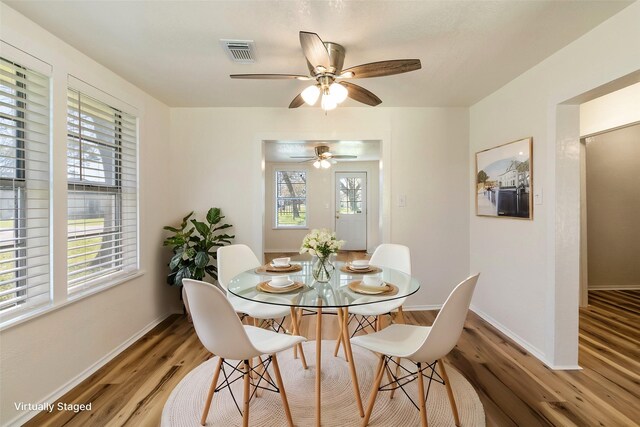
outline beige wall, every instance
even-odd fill
[[[0,39],[51,65],[52,69],[53,116],[52,127],[52,154],[54,161],[52,173],[53,268],[52,275],[57,309],[0,331],[0,425],[8,425],[32,414],[16,411],[14,402],[35,403],[52,400],[84,378],[95,369],[121,351],[143,332],[167,316],[179,301],[177,293],[165,284],[167,254],[162,247],[161,227],[173,219],[175,209],[167,189],[172,188],[169,173],[173,168],[169,154],[169,108],[42,29],[4,4],[0,2]],[[66,170],[66,90],[68,73],[135,107],[139,114],[139,206],[140,264],[143,275],[80,300],[70,301],[66,299],[66,197],[67,193]]]
[[[344,171],[353,172],[367,172],[367,250],[372,252],[379,243],[379,206],[380,202],[379,167],[379,161],[356,161],[354,162],[340,162],[327,169],[316,169],[310,164],[284,163],[277,163],[267,162],[265,177],[265,233],[264,242],[265,252],[283,252],[298,251],[303,238],[311,229],[322,228],[335,229],[335,194],[334,189],[336,172]],[[307,174],[307,229],[276,229],[274,217],[275,195],[275,170],[305,170]]]
[[[482,273],[471,307],[550,366],[561,368],[577,367],[580,216],[579,135],[578,106],[563,106],[566,101],[640,70],[640,2],[635,2],[611,18],[471,107],[470,114],[470,147],[469,170],[474,170],[474,153],[499,144],[529,136],[533,137],[533,177],[534,193],[542,189],[542,205],[534,205],[534,221],[476,217],[471,211],[470,220],[470,264],[472,272],[478,271]],[[572,137],[563,138],[567,124],[566,120],[575,121]],[[467,188],[469,199],[473,200],[472,181]]]
[[[468,111],[463,108],[341,108],[325,116],[318,108],[303,108],[293,110],[282,108],[180,108],[171,110],[171,158],[184,160],[174,176],[175,194],[174,202],[186,212],[192,209],[202,212],[209,206],[220,206],[225,213],[229,222],[235,225],[236,242],[248,244],[259,256],[263,246],[263,226],[270,225],[262,214],[263,209],[255,209],[256,203],[264,204],[265,190],[263,182],[262,141],[283,139],[294,140],[380,140],[384,155],[381,170],[384,197],[390,202],[381,215],[388,215],[389,241],[408,245],[412,251],[414,272],[423,285],[419,292],[408,300],[407,305],[415,307],[437,306],[443,302],[453,286],[468,275],[468,199],[463,197],[468,189]],[[397,196],[406,194],[406,207],[397,207]]]
[[[640,159],[640,125],[636,125],[588,138],[586,148],[587,219],[588,251],[588,281],[589,289],[612,288],[616,289],[633,288],[640,288],[640,221],[640,177],[638,166]]]

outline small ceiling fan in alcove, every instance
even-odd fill
[[[333,164],[337,163],[337,159],[355,159],[358,157],[354,155],[336,155],[330,152],[328,146],[324,145],[320,145],[315,147],[314,146],[315,156],[290,156],[290,158],[295,159],[307,159],[301,162],[313,162],[313,166],[316,168],[329,168]]]
[[[309,76],[292,74],[234,74],[229,77],[236,79],[294,79],[315,82],[296,96],[290,104],[288,108],[297,108],[304,104],[315,105],[319,97],[321,108],[326,111],[332,110],[348,97],[356,101],[372,106],[379,105],[383,101],[373,93],[362,87],[347,81],[351,79],[381,77],[413,71],[421,69],[421,63],[419,59],[409,59],[387,60],[359,65],[344,69],[345,48],[337,43],[325,42],[315,33],[300,31],[299,36],[301,45],[310,74]]]

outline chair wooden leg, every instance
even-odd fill
[[[243,427],[248,427],[249,415],[250,391],[250,367],[249,360],[244,360],[244,396],[243,419]]]
[[[272,354],[272,363],[274,370],[275,377],[276,383],[279,389],[283,405],[289,426],[294,427],[292,418],[285,389],[282,380],[277,359],[276,354]]]
[[[291,307],[290,310],[291,319],[293,332],[295,335],[299,335],[299,328],[298,311]],[[308,369],[304,352],[303,348],[301,343],[294,346],[294,358],[298,353],[300,356],[301,362],[304,369]]]
[[[398,307],[398,322],[396,323],[406,324],[406,322],[405,320],[402,306]]]
[[[216,389],[220,371],[222,363],[225,360],[220,357],[215,369],[213,378],[210,387],[205,405],[201,419],[201,424],[203,427],[206,423],[206,419],[209,412],[212,400]]]
[[[406,324],[402,308],[402,306],[401,306],[399,307],[398,308],[398,313],[397,318],[393,320],[397,322],[396,323],[402,324]],[[400,366],[401,360],[398,356],[395,361],[396,362],[395,375],[397,377],[399,377],[400,371]],[[390,394],[390,397],[392,400],[395,394],[395,389],[393,389]]]
[[[358,382],[356,369],[352,352],[349,334],[348,326],[348,322],[344,321],[343,324],[343,343],[345,352],[349,365],[352,382],[359,411],[361,417],[364,417],[364,411],[360,394]],[[345,306],[343,313],[343,319],[348,319],[348,310]]]
[[[343,327],[343,322],[342,311],[339,307],[337,310],[338,321],[339,323],[339,331],[338,337],[336,340],[336,344],[334,352],[334,357],[337,357],[342,341],[343,337],[342,331]]]
[[[368,425],[379,389],[382,379],[384,372],[384,355],[380,355],[380,360],[378,366],[376,370],[376,375],[369,399],[368,405],[362,425],[364,427]]]
[[[422,371],[421,367],[421,363],[417,363],[418,373],[417,371],[418,379],[418,387],[419,397],[421,424],[422,427],[428,427],[426,407],[424,385]]]
[[[450,382],[444,365],[445,365],[443,360],[439,358],[438,364],[442,372],[442,379],[444,380],[451,408],[453,413],[455,424],[458,427],[461,425],[457,408]]]

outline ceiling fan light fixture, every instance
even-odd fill
[[[321,167],[321,162],[320,160],[316,160],[313,164],[314,167],[318,169],[319,168]]]
[[[320,161],[320,163],[321,167],[325,169],[329,168],[331,165],[331,164],[328,160],[324,159]]]
[[[305,103],[309,105],[314,105],[317,101],[318,98],[320,94],[320,88],[316,85],[311,85],[302,91],[301,95]]]
[[[338,83],[333,82],[329,88],[329,92],[332,97],[337,104],[339,104],[346,100],[348,95],[348,91],[346,87]]]
[[[323,94],[321,101],[321,108],[325,111],[329,111],[334,109],[337,107],[337,103],[331,94]]]

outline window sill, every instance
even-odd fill
[[[309,230],[309,227],[307,226],[275,226],[277,227],[272,227],[272,230]]]
[[[57,304],[51,303],[28,311],[22,314],[4,321],[0,322],[0,332],[12,327],[29,321],[35,319],[40,316],[57,310],[82,300],[88,297],[99,293],[142,276],[145,274],[145,270],[138,270],[125,276],[121,276],[112,280],[87,288],[67,294],[67,299]]]

